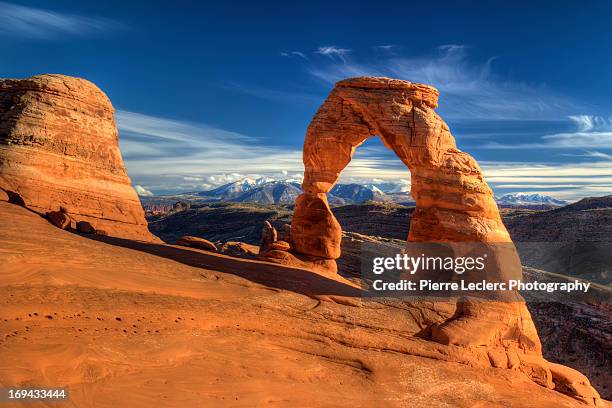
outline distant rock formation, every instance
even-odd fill
[[[277,230],[273,227],[269,221],[265,221],[262,229],[260,246],[260,250],[263,254],[270,250],[272,244],[277,241],[278,235]]]
[[[58,210],[63,207],[75,225],[80,221],[88,222],[94,229],[101,229],[112,236],[149,241],[157,241],[156,237],[149,233],[140,202],[127,174],[118,145],[118,132],[113,115],[114,109],[108,97],[92,83],[83,79],[59,75],[40,75],[25,79],[0,79],[0,188],[21,198],[27,208],[42,214]]]

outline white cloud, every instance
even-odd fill
[[[352,50],[334,46],[320,46],[315,52],[316,54],[320,54],[328,57],[333,60],[339,60],[346,63],[346,57]]]
[[[612,121],[608,119],[597,116],[589,115],[581,114],[583,115],[571,115],[567,117],[576,124],[579,132],[586,132],[596,130],[612,130]]]
[[[579,155],[574,155],[576,156],[589,157],[602,159],[611,160],[612,162],[612,155],[601,152],[595,151],[587,151],[583,154]]]
[[[308,60],[308,58],[303,52],[297,51],[291,51],[289,52],[280,52],[281,56],[288,57],[296,56],[301,58],[305,60]]]
[[[496,142],[488,142],[478,147],[488,149],[505,149],[509,150],[518,149],[578,149],[598,148],[607,149],[612,145],[612,132],[578,132],[574,133],[561,133],[542,136],[541,141],[532,143],[524,143],[508,144]]]
[[[7,35],[44,40],[54,40],[63,35],[94,35],[124,28],[123,24],[109,19],[88,17],[71,14],[66,14],[48,10],[18,5],[0,1],[0,35]]]
[[[136,191],[139,196],[153,196],[154,194],[149,190],[140,185],[135,185],[134,187]]]
[[[301,151],[271,146],[265,147],[255,138],[238,133],[221,129],[205,124],[158,117],[127,111],[118,111],[116,115],[120,135],[119,142],[130,176],[137,183],[143,185],[154,191],[201,189],[202,184],[213,185],[222,184],[228,180],[241,178],[246,174],[264,174],[278,172],[283,169],[294,171],[302,171]],[[219,174],[228,175],[223,179],[219,179]]]
[[[386,45],[380,45],[374,46],[375,49],[388,51],[394,49],[392,48],[396,48],[396,45],[388,44],[384,44]]]
[[[612,132],[577,132],[575,133],[561,133],[550,135],[546,135],[541,138],[544,140],[543,146],[550,148],[612,148]]]
[[[144,135],[162,140],[188,143],[193,141],[199,137],[208,137],[208,143],[213,143],[217,142],[223,144],[230,142],[253,142],[253,138],[234,132],[227,131],[203,124],[157,117],[128,111],[119,110],[115,113],[119,129],[127,133]]]

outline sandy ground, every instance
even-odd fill
[[[371,302],[361,302],[358,289],[339,279],[255,261],[242,260],[185,248],[102,237],[82,236],[55,228],[45,220],[23,208],[0,201],[0,386],[68,387],[71,396],[68,402],[46,404],[55,407],[373,407],[584,407],[575,400],[534,384],[518,371],[476,368],[440,360],[437,356],[450,353],[441,346],[414,336],[419,331],[419,320],[411,309]],[[42,406],[29,403],[22,406]]]

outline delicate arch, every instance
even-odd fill
[[[415,242],[512,242],[502,222],[491,190],[484,179],[477,163],[471,156],[458,150],[448,126],[434,111],[437,106],[438,91],[434,87],[386,78],[359,77],[339,82],[318,110],[307,130],[303,151],[304,171],[303,193],[298,199],[292,225],[291,242],[296,253],[330,259],[335,259],[340,256],[341,229],[328,205],[326,195],[338,180],[342,171],[349,163],[356,148],[372,135],[380,135],[385,145],[394,151],[411,172],[412,193],[417,207],[413,216],[408,240]]]
[[[492,193],[474,159],[458,149],[448,127],[436,113],[438,93],[434,87],[386,78],[359,77],[340,81],[317,112],[307,130],[303,153],[305,172],[302,186],[304,191],[297,199],[289,237],[291,252],[276,249],[287,245],[269,245],[260,257],[275,262],[328,273],[336,270],[335,259],[339,258],[342,231],[328,204],[326,195],[338,180],[343,169],[348,165],[356,148],[370,136],[380,135],[385,145],[394,151],[411,172],[411,191],[417,207],[412,215],[408,241],[440,243],[445,245],[431,245],[456,254],[476,253],[489,255],[483,271],[463,277],[480,282],[482,276],[489,282],[506,282],[510,279],[521,279],[522,270],[519,257],[501,218]],[[557,386],[564,392],[595,405],[599,403],[599,396],[585,377],[564,367],[562,372],[542,358],[541,345],[536,329],[524,302],[516,291],[488,291],[481,294],[470,292],[472,297],[458,301],[456,313],[447,319],[429,326],[429,339],[443,344],[482,348],[486,346],[488,360],[496,367],[519,368],[538,383],[550,387]],[[457,277],[452,272],[449,281]]]

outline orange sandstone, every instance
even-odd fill
[[[42,214],[59,210],[61,206],[75,222],[86,221],[96,229],[101,228],[111,236],[149,241],[158,241],[148,230],[140,202],[127,174],[118,145],[118,132],[114,117],[114,109],[109,99],[98,87],[86,80],[60,75],[40,75],[25,79],[0,79],[0,188],[15,197],[19,197],[27,208]]]

